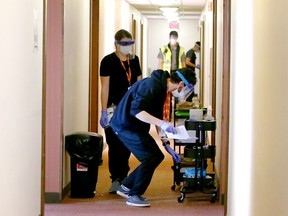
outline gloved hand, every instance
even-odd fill
[[[103,110],[101,111],[100,126],[101,124],[102,128],[106,128],[108,125],[109,124],[108,119],[108,115],[107,110]]]
[[[177,134],[176,128],[170,123],[163,121],[162,122],[160,126],[160,128],[169,133]]]
[[[175,163],[180,163],[181,162],[181,158],[180,157],[170,146],[171,145],[165,145],[165,149],[172,157]]]
[[[201,67],[199,63],[198,65],[197,63],[196,68],[200,70]]]

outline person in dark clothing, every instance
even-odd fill
[[[186,66],[192,69],[192,71],[195,71],[195,68],[200,69],[200,64],[197,64],[196,66],[196,53],[199,53],[200,51],[201,43],[198,41],[197,41],[194,46],[194,47],[189,50],[188,51],[186,54]]]
[[[130,169],[129,164],[130,151],[122,144],[109,125],[109,121],[114,110],[131,85],[142,78],[142,74],[138,56],[134,55],[132,59],[131,56],[132,47],[135,42],[132,38],[132,35],[128,31],[121,29],[115,33],[115,52],[109,54],[102,59],[100,67],[101,93],[101,103],[102,109],[101,114],[100,125],[104,128],[106,139],[108,146],[108,161],[109,171],[111,175],[112,183],[108,193],[113,193],[115,194],[123,179],[127,176]]]
[[[146,199],[142,197],[149,185],[151,181],[154,171],[164,158],[164,156],[156,142],[149,133],[151,123],[156,126],[158,133],[161,130],[172,133],[177,133],[176,128],[170,123],[162,120],[163,114],[163,106],[167,94],[171,92],[173,96],[178,97],[185,89],[189,88],[192,93],[194,90],[194,86],[196,82],[196,78],[189,68],[182,68],[175,72],[169,73],[160,69],[152,72],[151,77],[143,79],[135,83],[128,91],[118,105],[110,122],[110,125],[115,133],[122,142],[133,154],[141,163],[123,182],[116,193],[127,198],[126,204],[133,206],[150,206]],[[180,162],[180,157],[170,146],[168,139],[161,139],[166,150],[172,157],[175,162]]]

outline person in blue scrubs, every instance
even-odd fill
[[[175,97],[179,97],[184,92],[189,94],[193,93],[196,82],[196,74],[189,68],[183,68],[169,74],[167,71],[159,70],[152,71],[151,77],[148,77],[134,83],[121,100],[116,109],[110,123],[111,127],[119,139],[135,157],[139,160],[140,164],[136,169],[132,171],[117,190],[117,194],[127,198],[127,205],[143,207],[150,205],[146,199],[142,197],[150,183],[155,170],[165,157],[156,142],[149,133],[150,125],[155,125],[159,133],[162,130],[169,133],[177,133],[176,128],[170,122],[162,121],[163,111],[163,107],[167,94],[171,93]],[[178,154],[171,148],[168,140],[162,140],[166,150],[172,157],[174,161],[179,163],[181,160]]]

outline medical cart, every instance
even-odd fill
[[[214,168],[214,161],[216,153],[216,145],[209,145],[207,142],[207,131],[216,131],[216,121],[214,120],[210,121],[200,120],[195,121],[195,120],[186,119],[184,123],[187,131],[195,131],[195,140],[188,142],[181,142],[178,140],[174,140],[174,150],[178,149],[178,153],[183,157],[181,163],[175,163],[172,167],[174,174],[174,183],[171,189],[175,190],[176,185],[180,185],[181,181],[183,184],[180,190],[181,195],[178,198],[178,202],[183,202],[185,197],[187,193],[193,193],[197,191],[200,191],[206,194],[212,194],[210,201],[212,203],[216,202],[217,192],[217,188],[215,185],[215,172],[208,173],[207,168],[207,159],[211,159]],[[181,150],[184,146],[184,154],[182,154]]]

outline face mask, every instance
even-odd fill
[[[180,101],[186,101],[186,99],[190,96],[193,91],[190,91],[192,90],[187,87],[189,86],[185,86],[179,94],[178,99]]]
[[[178,88],[171,92],[171,93],[175,98],[179,98],[177,97],[181,96],[181,92],[183,91],[179,92],[178,89]]]
[[[177,41],[176,39],[170,39],[170,45],[174,45],[178,42]]]
[[[123,46],[119,45],[119,50],[122,54],[127,55],[131,53],[132,51],[132,46],[131,45]]]
[[[172,94],[172,95],[177,98],[179,102],[185,101],[190,95],[193,91],[186,86],[185,86],[179,93],[178,88],[170,93]]]

